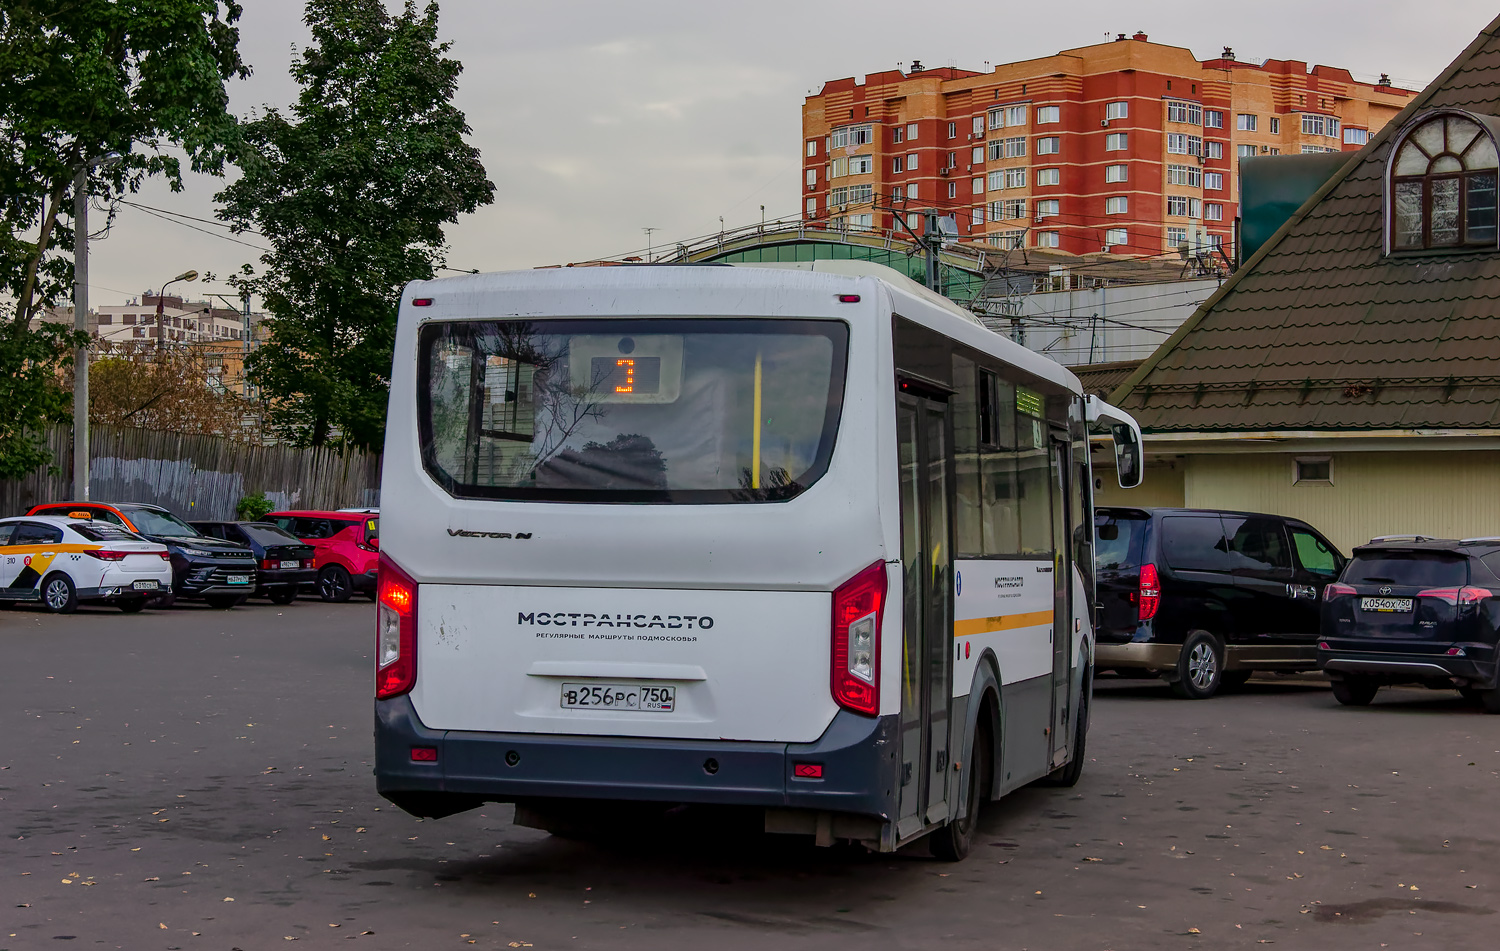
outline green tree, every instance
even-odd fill
[[[82,335],[54,326],[31,327],[38,313],[68,295],[72,284],[74,232],[71,224],[74,178],[85,164],[113,154],[119,158],[107,166],[90,164],[90,192],[106,201],[137,190],[148,176],[161,175],[180,190],[183,154],[193,170],[220,173],[235,143],[236,121],[227,111],[226,79],[249,75],[237,52],[239,5],[231,0],[153,0],[144,3],[115,0],[3,0],[0,4],[0,310],[0,407],[0,477],[15,477],[51,460],[41,433],[45,423],[69,420],[69,397],[60,384]]]
[[[220,192],[221,217],[241,230],[255,229],[271,245],[258,274],[248,268],[241,284],[261,297],[269,314],[270,340],[252,355],[247,369],[265,398],[268,429],[295,444],[374,449],[382,443],[397,309],[401,289],[408,281],[430,278],[446,258],[443,225],[492,201],[494,186],[487,178],[478,151],[464,140],[469,130],[463,113],[452,104],[462,64],[446,56],[450,44],[439,42],[436,2],[419,11],[413,0],[393,16],[381,0],[309,0],[304,16],[313,38],[291,69],[302,91],[287,113],[272,108],[241,127],[248,146],[241,178]]]

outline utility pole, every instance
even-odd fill
[[[88,352],[86,348],[77,348],[74,355],[73,431],[73,498],[78,501],[89,501],[90,458],[89,437]],[[75,282],[73,299],[76,331],[88,331],[88,178],[90,162],[84,161],[74,180]]]
[[[660,229],[653,227],[645,227],[641,229],[646,233],[648,244],[646,258],[646,263],[651,263],[652,255],[651,237],[653,232]]]

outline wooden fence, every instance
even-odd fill
[[[211,436],[173,433],[123,427],[93,426],[90,433],[91,454],[90,497],[99,501],[155,503],[186,519],[233,519],[236,503],[245,496],[262,491],[276,508],[330,509],[379,505],[380,456],[361,453],[339,453],[329,450],[253,445]],[[72,499],[72,438],[69,426],[52,426],[47,434],[55,471],[40,470],[20,480],[0,480],[0,516],[18,515],[38,503]]]

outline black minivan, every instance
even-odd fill
[[[1179,696],[1195,700],[1210,697],[1224,685],[1241,685],[1257,670],[1296,671],[1316,669],[1320,594],[1344,570],[1345,558],[1319,531],[1299,519],[1266,514],[1194,509],[1102,507],[1095,510],[1098,609],[1095,657],[1096,670],[1157,675],[1168,681]]]
[[[1489,713],[1500,713],[1500,683],[1497,679],[1497,646],[1500,642],[1500,538],[1445,540],[1416,536],[1384,537],[1358,547],[1338,583],[1325,587],[1318,664],[1331,678],[1336,699],[1346,705],[1368,705],[1381,685],[1415,683],[1438,689],[1457,689],[1470,699],[1479,700]]]

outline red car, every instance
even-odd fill
[[[316,582],[319,594],[325,602],[346,602],[356,591],[366,594],[371,600],[375,599],[378,552],[378,514],[333,511],[297,510],[270,513],[259,520],[273,524],[315,547],[318,570]]]

